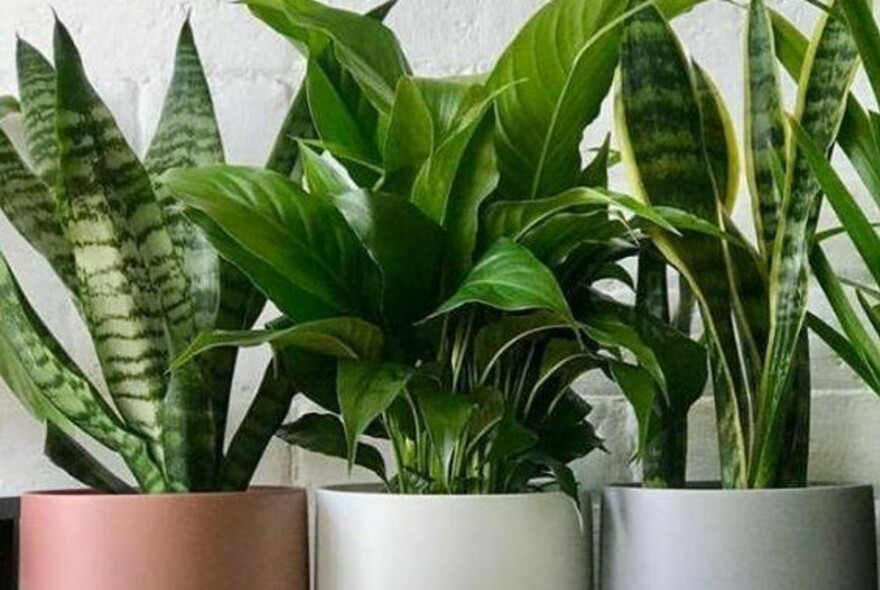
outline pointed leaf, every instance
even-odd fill
[[[16,49],[16,60],[22,112],[24,116],[24,135],[29,154],[29,159],[35,171],[48,186],[54,186],[58,164],[58,141],[55,124],[56,114],[56,76],[54,68],[39,51],[25,41],[18,39]]]

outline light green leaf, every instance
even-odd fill
[[[359,189],[346,172],[344,167],[336,161],[328,151],[318,155],[311,147],[301,143],[299,150],[305,182],[310,194],[319,195],[328,197],[340,195]]]

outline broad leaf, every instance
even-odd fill
[[[378,270],[343,217],[328,200],[309,196],[293,182],[273,172],[241,167],[217,167],[197,170],[175,170],[163,176],[163,181],[177,198],[206,216],[217,231],[207,230],[214,244],[225,254],[245,253],[230,258],[289,317],[303,317],[298,307],[306,303],[313,310],[305,319],[316,319],[324,315],[356,315],[371,319],[378,318],[380,278]],[[311,300],[301,301],[299,293],[306,293]],[[225,245],[226,238],[234,244]]]
[[[382,364],[370,364],[357,361],[341,360],[338,366],[337,388],[338,392],[340,411],[345,429],[346,444],[348,452],[349,468],[355,463],[358,440],[374,420],[385,412],[398,397],[404,394],[407,385],[412,375],[412,370],[408,367],[386,363]]]
[[[348,452],[344,427],[338,418],[328,414],[312,414],[304,415],[295,421],[285,425],[278,430],[277,436],[292,445],[314,452],[326,455],[331,457],[344,459],[348,457]],[[377,449],[364,443],[358,443],[354,463],[371,471],[380,477],[384,482],[387,477],[384,459]]]
[[[438,387],[425,386],[415,390],[414,395],[432,443],[433,449],[443,468],[444,484],[448,491],[454,478],[453,467],[454,460],[463,461],[464,457],[455,457],[461,454],[466,446],[464,436],[470,420],[476,408],[475,404],[468,397],[447,392]]]
[[[506,311],[547,310],[566,320],[571,320],[571,312],[565,297],[552,272],[539,261],[526,249],[507,239],[501,239],[496,242],[477,263],[454,294],[433,313],[431,317],[442,315],[469,304],[480,304]]]

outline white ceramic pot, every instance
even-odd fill
[[[653,490],[631,487],[610,487],[603,491],[602,504],[600,577],[602,590],[876,590],[878,586],[873,491],[870,486],[820,486],[802,489],[724,491],[717,489]]]
[[[573,503],[561,493],[479,496],[407,496],[382,493],[362,486],[342,486],[317,491],[315,588],[322,590],[590,590],[590,542],[589,509],[584,511],[584,525]]]

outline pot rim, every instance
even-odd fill
[[[611,484],[603,487],[602,491],[620,492],[649,495],[745,495],[777,495],[851,491],[874,490],[874,485],[869,483],[851,483],[811,482],[805,487],[769,488],[727,489],[721,487],[720,481],[696,481],[687,483],[685,488],[644,488],[640,482]]]
[[[344,496],[368,498],[398,499],[405,502],[427,501],[425,500],[444,502],[469,502],[509,500],[525,500],[558,496],[569,498],[561,490],[552,490],[503,494],[406,494],[392,493],[385,491],[380,483],[355,483],[353,484],[337,484],[319,487],[315,489],[316,495],[329,496]],[[589,490],[584,489],[579,491],[581,496],[589,494]]]
[[[21,499],[40,499],[44,500],[53,499],[72,501],[100,500],[105,501],[162,501],[177,500],[182,501],[215,500],[250,497],[251,498],[281,495],[304,495],[308,492],[305,488],[296,486],[254,486],[242,491],[193,492],[148,494],[144,493],[114,494],[98,492],[90,489],[73,489],[39,490],[26,492],[21,495]]]

